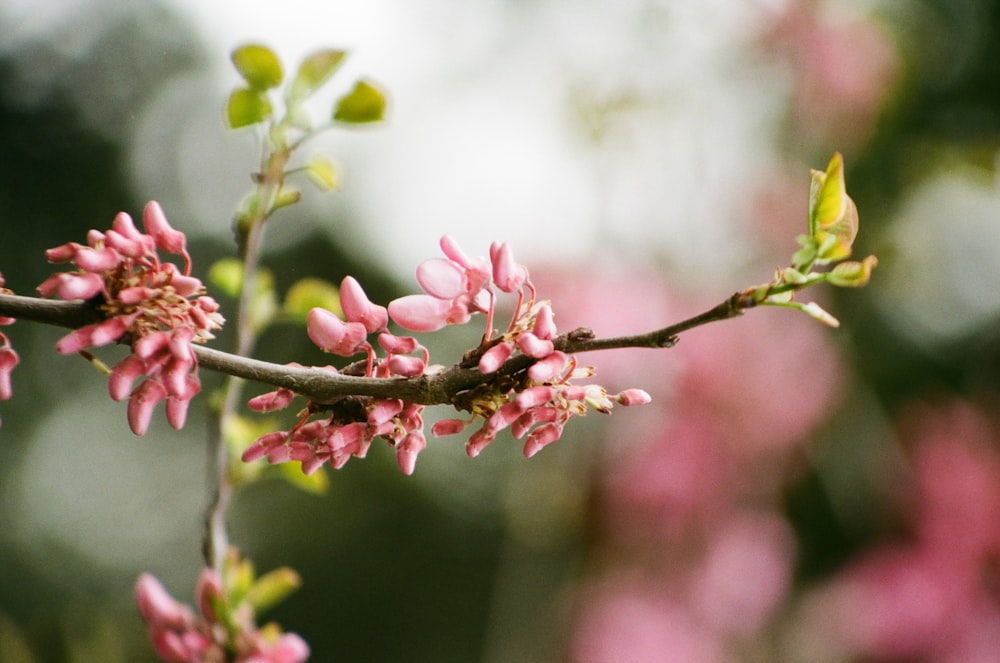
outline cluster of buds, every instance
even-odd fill
[[[508,244],[493,243],[489,258],[469,258],[448,235],[439,243],[446,257],[424,261],[417,269],[417,280],[426,293],[398,298],[385,307],[371,303],[356,280],[348,276],[341,285],[341,302],[346,322],[327,310],[315,308],[308,315],[307,329],[310,339],[325,351],[347,358],[365,352],[364,376],[380,378],[412,377],[440,370],[428,365],[428,351],[412,337],[395,335],[386,330],[389,318],[405,329],[419,332],[435,331],[447,325],[467,323],[475,313],[484,313],[487,321],[482,343],[473,353],[484,379],[478,387],[456,396],[453,405],[471,413],[469,420],[447,419],[432,426],[434,436],[459,433],[476,420],[483,419],[483,427],[469,438],[466,449],[474,457],[507,426],[518,439],[527,435],[523,453],[529,457],[560,437],[569,416],[586,414],[588,407],[607,414],[615,404],[630,405],[650,402],[648,393],[634,388],[610,396],[600,385],[577,385],[571,381],[594,375],[592,367],[578,367],[574,357],[557,349],[554,315],[548,302],[535,300],[536,292],[525,267],[515,262]],[[364,457],[376,436],[384,439],[395,448],[401,471],[411,475],[418,453],[426,446],[421,405],[403,400],[351,396],[327,404],[310,401],[291,430],[268,433],[257,439],[243,454],[244,462],[266,457],[271,463],[298,460],[308,474],[328,462],[335,468],[341,467],[352,457]],[[497,291],[517,296],[513,318],[503,334],[492,330]],[[280,388],[249,400],[251,409],[266,412],[287,407],[295,395],[292,390]],[[523,355],[528,361],[519,369],[507,372],[508,361]],[[374,333],[385,356],[379,358],[368,339]]]
[[[438,436],[456,434],[478,420],[483,420],[482,426],[467,439],[466,452],[474,458],[508,426],[516,439],[527,437],[523,450],[526,457],[531,457],[545,446],[559,439],[570,416],[585,414],[590,409],[609,414],[614,404],[631,405],[649,403],[649,394],[636,388],[611,395],[600,385],[578,385],[571,381],[593,377],[593,367],[578,365],[575,357],[556,349],[557,330],[549,301],[536,301],[536,292],[525,266],[515,262],[509,245],[495,242],[490,246],[490,258],[470,258],[446,235],[439,244],[446,258],[425,260],[417,269],[417,279],[426,294],[403,297],[390,303],[388,310],[394,321],[406,328],[417,331],[437,329],[445,325],[466,322],[475,312],[485,313],[487,322],[478,362],[479,372],[497,378],[485,382],[456,404],[472,413],[469,420],[448,419],[437,422],[432,428],[432,434]],[[498,334],[492,327],[496,297],[493,286],[503,293],[517,295],[514,311],[506,331]],[[527,367],[508,372],[503,369],[517,355],[528,357]]]
[[[0,331],[0,400],[8,400],[12,396],[11,373],[20,361],[18,353],[12,348],[8,337]],[[5,326],[15,323],[15,318],[0,316],[0,326]],[[4,277],[0,273],[0,293],[12,294],[10,290],[3,287],[5,282]]]
[[[297,576],[288,569],[280,569],[255,581],[247,573],[248,563],[235,560],[240,573],[227,572],[229,583],[212,569],[204,569],[198,578],[195,595],[198,615],[190,607],[175,600],[155,577],[147,573],[138,578],[135,588],[136,601],[154,649],[160,659],[169,663],[225,663],[300,663],[309,657],[309,646],[295,633],[283,633],[276,624],[270,623],[258,629],[252,617],[265,604],[281,598],[298,584]],[[233,588],[234,582],[246,584],[248,579],[252,584],[247,588]],[[234,561],[231,555],[227,565]]]
[[[379,436],[394,447],[400,469],[407,475],[412,474],[418,453],[427,445],[423,430],[423,405],[400,400],[353,396],[330,403],[311,402],[301,413],[298,423],[290,430],[269,433],[257,439],[243,454],[243,461],[249,462],[266,456],[271,463],[300,460],[304,473],[310,474],[326,463],[339,470],[351,457],[364,457],[374,439]],[[427,368],[428,352],[414,337],[394,335],[387,331],[388,315],[387,309],[370,301],[359,283],[350,275],[342,281],[340,292],[345,322],[329,310],[313,308],[307,316],[307,334],[324,351],[343,357],[351,357],[363,352],[367,357],[363,368],[356,372],[367,377],[390,378],[421,376]],[[249,407],[261,413],[288,407],[295,395],[292,390],[280,388],[249,400]],[[377,333],[377,343],[386,355],[379,357],[367,338]],[[325,370],[337,371],[328,365]]]
[[[57,352],[68,354],[116,342],[129,343],[133,351],[110,371],[109,390],[114,400],[129,398],[128,419],[132,431],[141,436],[148,427],[155,405],[165,399],[168,422],[178,430],[184,425],[189,402],[200,390],[196,359],[190,343],[207,341],[224,321],[213,298],[204,295],[205,290],[200,280],[190,275],[191,263],[183,233],[171,227],[160,205],[152,200],[143,209],[144,232],[139,231],[128,214],[121,212],[115,217],[111,229],[104,232],[89,230],[86,246],[72,242],[48,250],[45,257],[52,263],[72,263],[78,270],[53,274],[37,288],[41,296],[93,302],[104,318],[100,321],[74,330],[57,342]],[[160,259],[158,250],[183,258],[183,268]],[[132,388],[142,375],[148,378]]]

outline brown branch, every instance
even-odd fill
[[[528,368],[535,360],[520,354],[513,356],[494,374],[484,375],[476,368],[457,364],[437,374],[407,378],[372,378],[335,373],[326,369],[288,366],[262,361],[196,345],[194,349],[201,367],[277,387],[285,387],[318,402],[328,403],[347,396],[367,396],[379,398],[395,398],[427,405],[456,403],[462,393],[501,378],[514,376]],[[588,329],[580,327],[555,339],[556,348],[568,353],[624,348],[670,348],[676,343],[678,334],[701,325],[739,316],[749,305],[740,292],[714,307],[693,317],[657,330],[636,335],[598,338]],[[76,328],[102,320],[100,312],[86,302],[69,302],[0,294],[0,316],[70,328]]]

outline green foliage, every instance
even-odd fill
[[[236,129],[257,124],[269,118],[273,112],[273,107],[265,92],[250,88],[238,88],[230,94],[226,107],[226,119],[230,128]]]
[[[281,61],[271,49],[261,45],[252,44],[239,47],[232,52],[231,57],[234,66],[247,83],[251,89],[261,91],[275,87],[283,81],[283,69]]]
[[[317,307],[326,309],[343,318],[343,314],[340,304],[340,298],[339,289],[333,284],[320,278],[308,277],[295,282],[288,290],[285,296],[283,307],[283,312],[287,318],[293,321],[305,324],[310,310]]]
[[[334,110],[333,119],[340,122],[355,124],[377,122],[383,119],[387,103],[384,95],[371,81],[359,80],[351,92],[339,99]]]
[[[306,57],[300,65],[292,84],[289,89],[288,98],[291,106],[299,103],[311,95],[324,84],[336,71],[346,57],[346,51],[331,49],[323,49]]]
[[[840,153],[835,153],[829,163],[826,171],[812,171],[808,216],[808,234],[797,237],[801,248],[792,256],[791,266],[776,271],[775,278],[770,282],[744,291],[740,296],[750,305],[768,305],[795,308],[832,327],[839,326],[838,320],[814,302],[802,303],[794,300],[794,293],[819,283],[827,283],[840,287],[860,287],[866,285],[877,262],[876,256],[869,256],[860,261],[845,261],[851,254],[859,225],[857,207],[846,191],[843,161]],[[835,264],[828,272],[816,272],[813,267]]]

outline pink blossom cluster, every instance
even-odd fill
[[[0,331],[0,400],[9,400],[12,396],[11,373],[20,361],[19,355],[13,348],[8,337]],[[0,326],[6,326],[14,323],[16,319],[0,316]],[[0,292],[10,294],[10,290],[3,287],[5,282],[3,275],[0,272]]]
[[[257,439],[243,454],[243,461],[249,462],[266,456],[272,464],[293,460],[301,462],[304,473],[311,474],[327,463],[338,470],[352,457],[364,458],[375,437],[381,437],[395,448],[398,465],[405,474],[412,474],[418,453],[427,445],[423,430],[423,405],[401,400],[351,396],[329,403],[311,403],[303,411],[297,424],[290,430],[269,433]],[[365,377],[389,378],[410,377],[423,374],[427,367],[428,351],[412,337],[394,335],[387,331],[388,313],[386,308],[371,302],[355,278],[348,276],[341,282],[341,304],[346,320],[323,308],[312,308],[307,319],[307,332],[311,340],[324,351],[345,357],[366,353]],[[292,390],[280,388],[251,399],[248,407],[262,413],[287,407],[296,395]],[[377,333],[377,343],[386,354],[379,358],[367,337]],[[336,372],[336,368],[328,366],[324,369]]]
[[[449,236],[444,236],[439,244],[446,257],[424,261],[417,269],[417,280],[427,294],[404,297],[389,303],[389,315],[402,327],[416,331],[431,331],[448,324],[465,323],[474,313],[483,312],[488,317],[478,369],[485,375],[497,374],[509,359],[519,354],[534,360],[522,376],[518,374],[516,387],[500,386],[480,393],[468,408],[473,416],[471,420],[449,419],[436,422],[431,433],[438,436],[458,433],[477,420],[482,419],[483,425],[468,438],[466,452],[474,458],[504,429],[509,428],[516,438],[526,437],[524,456],[531,457],[547,445],[559,439],[570,416],[585,414],[589,408],[608,414],[615,403],[629,405],[649,403],[650,396],[640,389],[630,389],[610,396],[602,386],[571,384],[572,380],[594,376],[593,367],[578,367],[575,357],[555,348],[557,330],[549,301],[535,301],[536,290],[529,277],[527,268],[515,262],[509,244],[493,242],[489,259],[468,257]],[[495,335],[492,325],[496,295],[491,285],[504,293],[517,295],[512,319],[505,332]]]
[[[466,447],[469,456],[476,456],[506,427],[518,438],[527,436],[523,452],[529,457],[560,437],[569,417],[586,413],[588,407],[607,414],[615,404],[630,405],[650,402],[648,393],[634,388],[612,395],[599,385],[576,385],[571,380],[594,375],[590,367],[578,367],[574,357],[555,348],[556,328],[550,303],[537,301],[526,267],[515,262],[508,244],[493,243],[489,258],[469,258],[447,235],[439,243],[446,257],[427,260],[417,267],[417,280],[426,292],[395,299],[386,308],[372,303],[356,280],[347,276],[340,287],[345,321],[325,309],[313,309],[308,316],[308,336],[324,351],[347,357],[365,352],[367,359],[364,376],[382,378],[412,377],[428,373],[428,351],[412,337],[394,335],[387,330],[388,319],[411,331],[434,331],[450,324],[466,324],[475,313],[485,313],[487,322],[478,362],[479,371],[490,378],[464,402],[455,405],[473,414],[469,420],[449,419],[437,422],[431,429],[435,437],[458,433],[480,418],[483,426],[469,437]],[[398,465],[405,474],[412,474],[418,453],[426,447],[421,405],[402,400],[347,397],[332,403],[310,403],[292,430],[272,432],[257,439],[243,454],[244,462],[266,457],[273,463],[295,460],[302,462],[304,472],[311,473],[327,462],[339,469],[352,457],[364,457],[374,437],[382,437],[396,448]],[[505,332],[498,334],[491,328],[497,296],[494,286],[501,292],[518,296],[513,317]],[[251,399],[249,407],[264,412],[287,407],[295,394],[289,389],[279,389]],[[526,368],[501,376],[507,361],[519,354],[532,359]],[[379,359],[367,338],[374,333],[385,356]]]
[[[274,623],[258,629],[252,622],[252,610],[227,608],[227,612],[236,619],[224,620],[217,614],[218,607],[226,601],[219,575],[211,569],[204,569],[199,577],[196,588],[196,600],[200,614],[196,615],[191,608],[176,601],[155,577],[149,574],[142,574],[136,582],[135,591],[138,608],[146,625],[153,648],[162,661],[173,663],[300,663],[309,657],[309,646],[295,633],[282,633]]]
[[[53,274],[37,288],[41,296],[93,302],[105,319],[72,331],[57,342],[57,352],[68,354],[116,342],[130,343],[132,352],[115,366],[110,375],[109,390],[113,400],[129,398],[128,419],[132,431],[141,436],[147,430],[155,405],[165,399],[168,422],[177,429],[184,425],[189,402],[200,390],[196,359],[190,343],[207,341],[224,321],[216,301],[206,295],[202,282],[191,274],[191,259],[186,249],[186,235],[171,227],[160,205],[152,200],[143,209],[144,232],[139,232],[128,213],[119,212],[108,231],[90,230],[85,245],[72,242],[48,250],[45,257],[52,263],[72,263],[78,270]],[[161,251],[183,257],[183,269],[158,257]],[[142,376],[147,377],[136,387],[135,382]]]

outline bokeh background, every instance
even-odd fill
[[[809,172],[842,150],[863,224],[856,252],[879,254],[880,265],[867,289],[820,295],[844,324],[834,332],[790,311],[766,310],[690,332],[671,351],[629,351],[588,356],[609,389],[643,386],[655,404],[572,422],[561,441],[527,462],[515,441],[502,437],[472,462],[455,439],[432,440],[412,478],[401,477],[387,448],[332,474],[325,495],[310,495],[279,481],[262,481],[239,493],[231,518],[233,539],[261,571],[286,564],[300,571],[305,586],[269,616],[308,640],[315,661],[738,663],[991,663],[1000,660],[1000,268],[1000,3],[996,0],[578,0],[379,0],[359,2],[0,0],[0,268],[13,290],[27,294],[49,274],[42,250],[108,226],[114,214],[155,197],[194,244],[197,271],[233,251],[229,225],[257,157],[253,134],[223,130],[222,103],[236,81],[227,52],[249,40],[270,45],[289,63],[313,49],[333,45],[353,52],[333,88],[370,75],[391,94],[389,120],[376,128],[331,133],[314,147],[336,155],[344,183],[337,194],[312,193],[269,226],[266,259],[282,289],[303,276],[357,275],[377,302],[412,290],[414,268],[447,232],[478,255],[495,239],[510,241],[565,329],[583,323],[603,335],[650,329],[700,312],[785,265],[805,224]],[[131,596],[136,575],[150,570],[178,597],[189,601],[198,569],[207,480],[204,413],[177,434],[159,419],[144,439],[129,434],[123,407],[106,398],[103,378],[86,364],[51,352],[60,331],[22,323],[5,329],[23,358],[14,375],[15,399],[0,405],[0,656],[2,663],[152,661]],[[258,355],[273,361],[325,362],[296,327],[277,325],[262,339]],[[439,361],[450,362],[475,341],[475,331],[449,336],[434,347]]]

